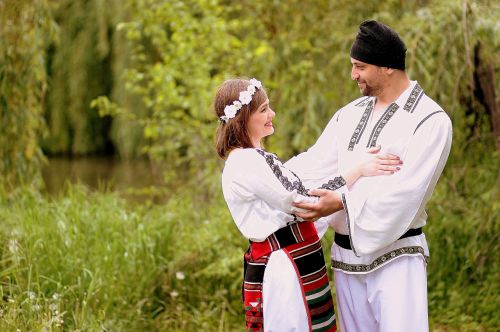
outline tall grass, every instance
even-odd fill
[[[430,262],[428,268],[429,292],[429,305],[431,324],[436,326],[449,325],[460,331],[497,331],[500,327],[500,260],[498,254],[500,247],[500,182],[498,178],[500,166],[498,153],[486,153],[495,149],[491,142],[477,141],[464,152],[462,160],[455,158],[450,161],[439,183],[428,207],[429,221],[425,229],[430,248]]]
[[[70,186],[59,197],[50,198],[29,192],[0,200],[0,294],[0,331],[7,331],[182,331],[244,331],[240,292],[242,256],[246,243],[235,227],[219,192],[207,202],[199,202],[186,195],[175,195],[165,204],[132,204],[111,192],[91,192],[80,186]],[[431,260],[428,267],[429,285],[429,307],[431,331],[494,331],[500,324],[498,309],[500,291],[498,258],[500,226],[498,190],[495,186],[498,169],[498,156],[485,155],[480,162],[451,162],[437,188],[429,208],[430,216],[426,232],[431,251]],[[331,242],[331,233],[324,241]]]
[[[233,331],[240,326],[239,285],[241,277],[241,256],[245,244],[235,229],[226,209],[213,207],[201,210],[184,198],[173,198],[165,206],[143,205],[132,206],[112,193],[92,193],[81,187],[69,187],[65,194],[54,200],[26,193],[13,200],[4,200],[0,206],[0,246],[1,250],[0,269],[1,294],[3,299],[0,303],[0,331],[78,330],[83,331]]]

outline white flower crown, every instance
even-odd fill
[[[248,105],[251,101],[253,96],[257,90],[262,88],[262,83],[254,78],[250,79],[250,85],[248,85],[245,91],[241,91],[239,95],[239,99],[235,101],[230,105],[227,105],[224,109],[224,115],[219,118],[226,123],[227,123],[229,119],[234,118],[239,110],[241,109],[243,105]]]

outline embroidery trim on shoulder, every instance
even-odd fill
[[[420,99],[424,93],[423,94],[423,90],[419,84],[417,83],[412,90],[403,108],[407,112],[411,113],[415,110],[416,106],[420,100]]]
[[[368,96],[365,98],[364,98],[354,105],[354,106],[358,106],[361,107],[366,105],[367,101],[369,101],[370,97]]]
[[[386,110],[384,113],[377,122],[373,129],[370,137],[368,141],[367,148],[374,147],[381,132],[384,127],[399,107],[396,103],[392,103]]]
[[[281,183],[286,190],[290,191],[297,190],[298,193],[304,196],[309,196],[308,191],[304,186],[300,180],[300,179],[293,171],[289,170],[296,178],[293,182],[287,177],[282,172],[278,163],[281,163],[275,154],[268,153],[260,149],[256,149],[257,152],[265,158],[266,162],[270,167],[274,174]]]
[[[332,259],[332,268],[343,270],[347,272],[353,272],[364,273],[372,271],[402,255],[422,255],[427,264],[429,260],[429,256],[426,256],[422,247],[418,246],[409,246],[392,250],[376,258],[372,263],[368,264],[350,264],[338,261]]]
[[[360,138],[365,129],[370,115],[374,107],[374,103],[371,99],[367,107],[364,112],[354,132],[349,142],[348,149],[349,151],[353,151],[354,147],[359,141]]]
[[[416,132],[423,123],[432,116],[439,113],[444,113],[444,111],[442,110],[438,110],[440,111],[436,111],[428,115],[417,125],[416,129],[415,129],[413,134],[417,133]]]

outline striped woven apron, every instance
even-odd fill
[[[243,299],[245,310],[246,329],[251,332],[264,331],[264,315],[262,301],[262,288],[265,269],[270,255],[274,251],[282,249],[290,259],[294,267],[301,286],[309,322],[309,331],[336,331],[336,322],[325,262],[320,240],[313,222],[307,221],[292,224],[278,230],[262,242],[250,242],[250,246],[244,257],[244,270]]]

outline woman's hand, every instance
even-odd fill
[[[374,155],[366,161],[358,165],[357,167],[360,175],[365,177],[383,175],[390,175],[400,170],[400,167],[403,163],[398,156],[391,154],[387,153],[379,154],[381,147],[377,146],[367,150],[366,152]]]

